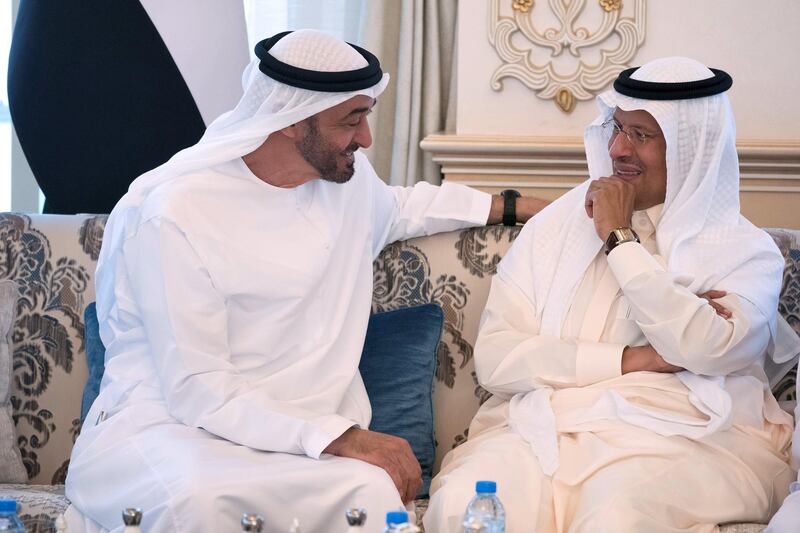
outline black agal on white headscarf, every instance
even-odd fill
[[[378,58],[368,51],[350,43],[346,43],[360,54],[366,62],[366,66],[351,70],[328,70],[335,65],[328,65],[322,70],[313,70],[296,66],[282,61],[270,53],[273,46],[293,31],[279,33],[256,44],[255,53],[259,60],[259,70],[268,76],[280,82],[296,87],[314,91],[331,92],[346,92],[358,90],[374,86],[381,80],[383,75]]]
[[[648,100],[677,100],[701,98],[715,95],[727,91],[732,85],[733,81],[729,74],[721,70],[712,68],[707,69],[713,74],[711,76],[695,80],[667,82],[661,82],[649,81],[633,77],[641,67],[634,67],[621,72],[613,85],[614,89],[619,93],[626,96]]]

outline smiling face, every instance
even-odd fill
[[[623,131],[612,135],[609,141],[608,150],[612,163],[614,175],[634,184],[637,192],[634,209],[641,210],[663,203],[666,196],[667,171],[666,162],[666,142],[658,123],[653,116],[644,110],[624,111],[617,108],[612,117]]]
[[[295,145],[303,159],[319,173],[321,179],[337,183],[346,183],[354,174],[354,152],[360,148],[367,148],[373,143],[367,117],[375,103],[375,99],[367,96],[360,95],[311,117],[297,124],[302,129],[295,141]]]

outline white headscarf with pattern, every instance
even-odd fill
[[[601,126],[618,108],[625,111],[645,110],[656,119],[666,140],[667,184],[665,201],[656,232],[659,252],[666,261],[667,269],[678,277],[696,295],[712,289],[735,292],[753,303],[764,315],[773,317],[771,329],[775,333],[775,316],[784,260],[773,240],[741,215],[739,203],[739,169],[735,141],[735,126],[729,99],[725,93],[694,99],[657,101],[632,98],[611,90],[596,98],[601,113],[587,128],[584,136],[590,179],[559,199],[531,220],[522,231],[530,232],[536,257],[535,296],[540,305],[542,333],[558,335],[570,302],[587,268],[603,245],[584,209],[584,198],[590,181],[613,174],[611,159],[608,154],[609,132]],[[641,67],[632,75],[634,79],[659,82],[695,81],[713,76],[708,68],[691,59],[676,57],[656,60]]]

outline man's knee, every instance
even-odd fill
[[[454,532],[461,531],[461,526],[466,505],[474,495],[475,481],[474,476],[456,470],[438,478],[436,482],[436,490],[431,495],[428,509],[424,517],[426,531]]]
[[[403,506],[400,494],[392,479],[386,471],[381,468],[359,460],[351,460],[353,464],[348,466],[346,478],[342,479],[341,487],[344,492],[343,498],[347,503],[347,507],[363,507],[369,510],[371,516],[380,519],[389,511],[397,510]]]
[[[632,495],[614,498],[609,501],[600,502],[589,511],[579,511],[570,525],[569,532],[574,533],[610,533],[643,532],[654,533],[681,530],[689,530],[702,525],[691,509],[680,509],[644,495],[640,497]],[[709,529],[715,524],[708,524]]]
[[[193,530],[197,531],[208,530],[233,530],[238,527],[239,521],[244,513],[258,513],[257,509],[245,509],[235,508],[235,498],[230,498],[230,490],[225,491],[224,488],[210,483],[202,484],[198,483],[184,489],[166,502],[165,509],[159,518],[163,529],[158,527],[159,531]]]
[[[569,529],[570,533],[619,533],[643,531],[652,531],[648,528],[652,525],[648,519],[639,513],[627,502],[609,502],[601,507],[596,508],[591,512],[574,517]]]

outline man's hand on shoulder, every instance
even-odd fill
[[[646,371],[666,373],[676,373],[684,370],[684,368],[666,362],[656,351],[653,347],[649,345],[634,347],[629,345],[623,350],[621,366],[622,374],[639,371]]]
[[[404,503],[412,501],[415,497],[422,483],[420,466],[414,455],[410,445],[405,439],[386,434],[351,427],[327,446],[323,453],[358,459],[382,468],[389,474],[396,486]]]
[[[636,187],[629,182],[617,176],[601,177],[590,183],[585,199],[585,208],[588,216],[593,219],[596,231],[602,242],[607,239],[612,230],[622,227],[630,227],[636,196]]]

